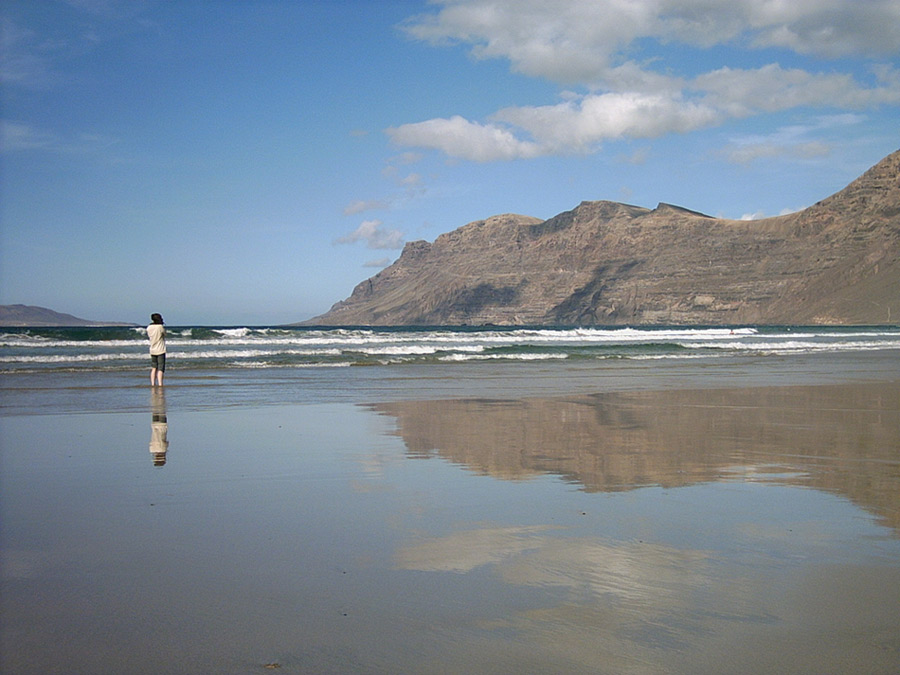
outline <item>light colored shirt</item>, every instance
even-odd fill
[[[166,349],[165,336],[166,334],[164,325],[160,324],[150,324],[147,329],[147,333],[150,341],[150,354],[155,355],[166,354]]]

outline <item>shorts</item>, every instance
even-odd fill
[[[162,352],[162,354],[155,355],[151,354],[151,367],[160,371],[161,372],[165,372],[166,354]]]

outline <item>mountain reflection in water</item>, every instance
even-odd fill
[[[402,438],[411,458],[439,457],[481,474],[508,480],[525,480],[544,474],[556,474],[589,492],[629,490],[645,486],[675,487],[705,482],[743,481],[811,487],[845,497],[877,516],[880,522],[900,534],[900,382],[835,385],[594,394],[552,399],[403,401],[372,404],[371,409],[396,419],[396,434]]]

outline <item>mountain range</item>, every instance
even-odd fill
[[[607,201],[589,201],[547,220],[508,213],[469,223],[434,240],[408,242],[396,262],[356,286],[350,297],[335,304],[327,313],[302,323],[328,325],[580,325],[893,324],[900,322],[900,153],[889,155],[844,189],[797,213],[753,221],[714,218],[685,208],[661,203],[654,209]]]
[[[12,305],[0,305],[0,326],[15,327],[64,327],[87,326],[129,326],[134,324],[118,322],[105,322],[82,319],[69,314],[62,313],[42,307],[19,304]]]

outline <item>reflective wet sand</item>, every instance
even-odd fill
[[[618,673],[899,672],[900,653],[900,382],[793,387],[644,391],[535,398],[420,400],[355,405],[340,403],[185,410],[148,391],[145,412],[5,416],[0,427],[0,509],[2,532],[0,664],[4,673],[240,673],[267,672],[328,673]]]
[[[898,434],[900,402],[896,385],[889,383],[870,384],[597,394],[555,399],[412,401],[373,405],[373,409],[396,419],[397,434],[403,438],[410,457],[438,456],[474,471],[515,481],[546,473],[558,475],[590,492],[626,490],[646,486],[676,487],[715,481],[763,482],[816,488],[844,496],[878,516],[887,525],[900,531],[900,486]]]

